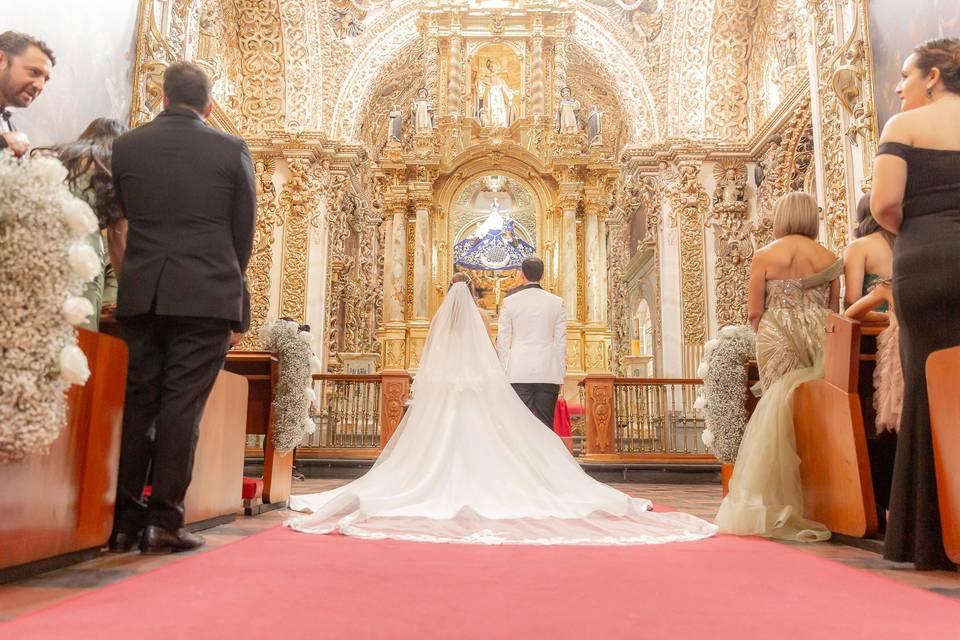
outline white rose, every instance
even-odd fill
[[[703,353],[705,359],[708,358],[719,345],[720,341],[716,339],[711,339],[704,345],[704,349]]]
[[[96,278],[101,273],[101,261],[92,247],[85,242],[79,241],[70,245],[69,252],[69,263],[71,268],[83,281],[88,282]]]
[[[82,350],[77,345],[68,345],[61,350],[59,357],[60,374],[63,379],[71,384],[84,385],[90,375],[87,359]]]
[[[701,410],[705,409],[708,405],[706,399],[702,396],[698,396],[693,406],[696,410]]]
[[[711,430],[706,429],[702,432],[701,437],[703,443],[707,448],[712,447],[715,441],[715,437]]]
[[[733,325],[729,325],[720,329],[719,333],[721,337],[727,338],[731,338],[736,337],[739,331],[739,327]]]
[[[98,221],[92,210],[87,203],[77,198],[70,198],[64,203],[63,210],[64,220],[73,232],[80,237],[85,237],[92,234],[98,230]]]
[[[317,356],[312,354],[309,360],[311,371],[313,373],[322,373],[322,363]]]
[[[312,341],[313,337],[309,332],[299,332],[297,335],[297,339],[309,346],[312,345]]]
[[[60,161],[50,156],[40,156],[31,160],[32,170],[34,176],[42,182],[38,187],[43,186],[50,188],[54,188],[62,186],[67,176],[67,171]]]
[[[313,419],[307,418],[304,423],[304,430],[305,434],[313,434],[316,430],[316,424]]]
[[[64,302],[62,309],[65,319],[72,325],[78,325],[87,322],[88,318],[95,312],[92,303],[84,297],[69,296]]]
[[[701,379],[705,378],[709,371],[708,363],[704,360],[699,366],[697,370],[697,377]]]
[[[304,390],[304,395],[310,405],[314,404],[316,401],[316,395],[313,389],[307,386]]]

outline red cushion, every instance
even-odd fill
[[[571,434],[571,426],[567,403],[563,397],[559,397],[556,405],[554,419],[553,429],[556,434],[561,437],[569,437]]]
[[[241,497],[245,500],[252,500],[262,496],[263,488],[263,481],[260,479],[256,479],[245,477],[244,476],[242,484],[242,492]]]

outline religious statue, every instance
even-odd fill
[[[589,146],[603,145],[602,134],[602,126],[601,119],[602,113],[596,105],[591,105],[587,119],[587,137]]]
[[[412,119],[414,131],[431,130],[435,128],[435,123],[434,119],[435,109],[434,103],[429,99],[429,95],[426,88],[422,87],[417,91],[417,97],[412,106]]]
[[[513,113],[513,91],[508,85],[498,64],[493,59],[486,59],[485,67],[478,75],[478,80],[476,96],[475,115],[484,127],[500,127],[505,128],[510,126]]]
[[[400,106],[395,104],[389,114],[388,138],[387,142],[390,143],[393,139],[398,142],[402,142],[403,112],[400,108]]]
[[[726,167],[717,183],[714,193],[714,204],[729,204],[745,202],[745,176],[739,175],[735,167]]]
[[[579,122],[578,113],[580,109],[580,103],[576,100],[572,98],[572,90],[568,87],[564,87],[561,91],[557,111],[557,131],[563,133],[575,132],[579,130]]]

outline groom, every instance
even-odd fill
[[[566,333],[566,316],[562,299],[543,290],[539,283],[544,273],[543,261],[536,257],[528,257],[523,262],[521,268],[525,284],[512,292],[505,299],[499,315],[497,349],[508,379],[523,402],[547,427],[552,429],[555,408],[565,373]]]

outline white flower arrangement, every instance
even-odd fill
[[[751,327],[746,325],[722,327],[717,338],[708,342],[704,348],[704,358],[698,369],[698,376],[703,379],[703,395],[697,399],[695,406],[704,410],[706,427],[702,435],[703,444],[723,463],[735,462],[747,421],[747,415],[745,403],[747,391],[747,374],[746,363],[755,353],[755,335]]]
[[[312,373],[320,370],[320,362],[312,350],[312,337],[310,333],[299,330],[299,324],[285,319],[262,325],[260,332],[260,339],[265,349],[277,353],[279,361],[279,374],[274,402],[274,444],[280,452],[289,451],[299,445],[305,435],[315,432],[316,425],[310,414],[310,409],[316,398],[312,385]]]
[[[31,454],[46,453],[59,436],[67,418],[66,392],[71,384],[84,385],[90,374],[86,357],[77,344],[72,325],[83,323],[93,312],[92,305],[80,296],[84,283],[100,273],[99,258],[83,240],[97,229],[97,221],[89,206],[71,195],[64,183],[66,171],[59,161],[48,156],[16,161],[8,151],[0,155],[0,272],[0,462],[13,462]]]

